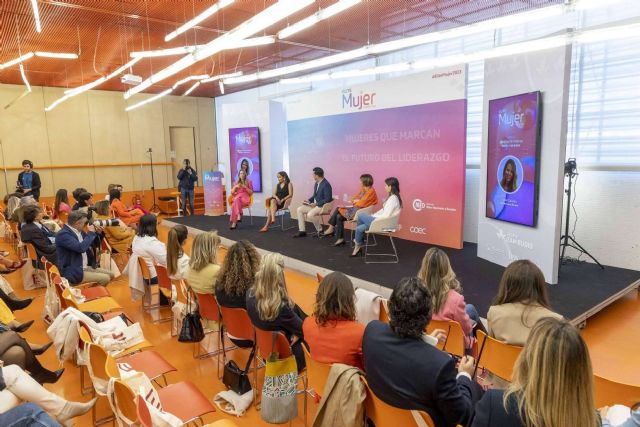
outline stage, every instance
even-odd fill
[[[340,271],[350,276],[356,285],[378,292],[387,297],[401,277],[417,274],[423,256],[429,245],[395,238],[400,260],[398,264],[365,264],[363,257],[351,258],[349,244],[336,248],[332,246],[335,238],[291,238],[298,228],[284,231],[279,228],[272,228],[266,233],[258,233],[266,218],[254,216],[252,226],[247,215],[235,230],[229,230],[229,215],[217,217],[198,215],[197,216],[168,218],[164,223],[169,227],[174,223],[185,224],[194,235],[200,231],[217,230],[226,247],[236,241],[246,239],[262,250],[282,253],[285,257],[287,267],[313,275],[317,273],[325,274],[331,271]],[[548,286],[552,308],[577,325],[582,325],[588,318],[627,293],[640,287],[640,271],[605,266],[603,271],[595,264],[583,262],[563,265],[560,271],[558,284]],[[475,305],[484,318],[497,291],[500,278],[504,268],[476,256],[477,244],[465,242],[462,250],[444,248],[463,287],[466,301]],[[379,237],[376,252],[390,250],[387,238]],[[306,230],[312,230],[313,226],[309,223]],[[347,229],[346,238],[351,233]]]

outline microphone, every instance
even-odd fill
[[[149,148],[147,151],[147,153],[152,153],[152,148]]]

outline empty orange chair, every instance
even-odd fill
[[[614,381],[598,375],[594,375],[594,396],[596,408],[600,408],[604,406],[611,406],[615,404],[622,404],[631,407],[640,401],[640,385],[632,385]]]
[[[390,320],[388,308],[388,300],[386,299],[380,298],[380,307],[379,320],[384,323],[388,324]]]
[[[479,351],[475,368],[482,367],[501,378],[507,381],[511,381],[514,365],[522,350],[522,347],[507,344],[487,335],[482,331],[477,331],[477,343]]]
[[[313,359],[307,348],[303,345],[304,356],[306,363],[306,384],[305,388],[306,392],[304,396],[304,414],[305,426],[307,421],[307,410],[308,406],[307,401],[308,394],[314,395],[318,403],[324,390],[332,365],[327,363],[318,362]]]
[[[377,397],[369,387],[365,379],[361,378],[364,383],[367,395],[365,401],[365,415],[374,423],[376,427],[409,427],[418,425],[412,412],[421,417],[424,422],[430,427],[436,427],[428,413],[421,411],[412,411],[398,408],[388,405]]]
[[[75,289],[80,289],[82,295],[85,299],[86,302],[94,300],[99,298],[111,296],[108,290],[103,286],[93,286],[89,283],[74,286]],[[46,259],[43,255],[40,260],[45,270],[49,284],[53,285],[56,277],[60,276],[58,268]],[[61,279],[58,283],[62,283]]]
[[[442,343],[438,343],[437,348],[448,353],[462,358],[465,354],[465,335],[460,324],[458,322],[449,320],[434,320],[433,318],[427,327],[427,333],[431,333],[436,329],[443,329],[446,333],[446,340]]]

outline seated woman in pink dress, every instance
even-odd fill
[[[241,169],[238,175],[238,179],[231,190],[231,200],[232,198],[231,206],[230,229],[234,229],[237,227],[237,223],[242,213],[243,208],[249,205],[251,196],[253,193],[253,189],[251,180],[247,179],[247,175],[245,170]]]

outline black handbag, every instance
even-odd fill
[[[180,333],[178,339],[179,342],[201,342],[204,338],[204,330],[199,312],[193,313],[191,309],[191,302],[189,297],[189,301],[187,305],[188,312],[183,319]]]
[[[92,320],[97,323],[100,323],[104,321],[104,318],[102,314],[97,312],[83,312],[83,314],[84,314]]]
[[[242,395],[252,390],[252,387],[246,371],[241,369],[234,360],[229,360],[224,367],[223,378],[222,380],[224,385],[229,389],[240,395]]]

